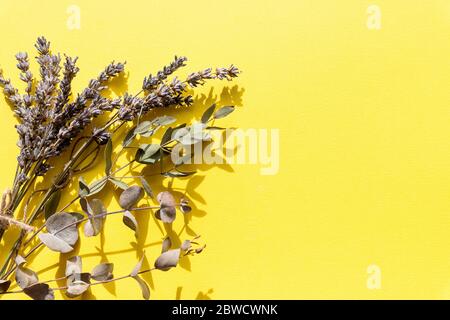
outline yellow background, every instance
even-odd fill
[[[53,50],[79,56],[80,72],[74,83],[79,90],[111,60],[127,60],[128,90],[138,92],[143,77],[170,61],[174,54],[185,55],[191,60],[182,74],[209,66],[236,64],[245,72],[233,83],[214,82],[195,92],[216,95],[220,101],[224,86],[237,86],[231,96],[242,106],[220,124],[245,128],[278,128],[280,132],[280,169],[278,175],[260,176],[260,165],[240,165],[202,168],[188,187],[188,196],[196,207],[189,225],[208,246],[202,254],[183,261],[179,267],[168,272],[155,272],[146,277],[152,288],[152,299],[238,298],[279,298],[283,299],[322,298],[450,298],[449,216],[450,212],[450,81],[450,2],[446,0],[375,0],[332,0],[246,1],[239,0],[143,1],[12,1],[0,0],[0,26],[1,34],[0,65],[18,83],[13,55],[21,49],[35,55],[32,45],[38,35],[44,35],[52,42]],[[123,227],[119,216],[109,218],[105,229],[104,256],[98,254],[102,239],[82,239],[81,251],[86,271],[104,259],[115,262],[115,276],[127,274],[134,265],[138,255],[130,243],[135,241],[132,233]],[[0,129],[2,140],[0,188],[10,186],[16,161],[14,118],[5,101],[1,99]],[[109,299],[140,299],[137,283],[129,279],[106,286],[96,286],[86,298]],[[57,254],[43,249],[30,265],[43,281],[62,273]],[[150,217],[145,247],[149,265],[158,256],[162,232]],[[366,9],[372,4],[378,5],[382,14],[381,30],[368,30]],[[367,267],[373,263],[381,269],[381,289],[367,289]],[[78,5],[81,11],[81,30],[68,30],[68,5]],[[169,181],[159,179],[151,185],[159,192]],[[184,225],[180,214],[174,228],[178,233]],[[174,181],[174,188],[186,188],[187,181]],[[198,102],[192,114],[200,115],[204,108]],[[26,298],[22,294],[2,298]],[[181,116],[188,120],[191,113],[185,112]],[[114,199],[108,208],[117,207]],[[124,84],[115,89],[124,92]],[[188,237],[184,230],[180,240]],[[222,103],[230,99],[223,95]]]

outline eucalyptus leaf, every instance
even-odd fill
[[[221,108],[214,113],[214,119],[218,119],[223,118],[227,116],[235,110],[234,106],[225,106]]]
[[[15,274],[15,279],[17,284],[20,288],[24,289],[39,282],[38,276],[35,272],[28,268],[24,267],[25,261],[20,255],[16,259],[17,268]]]
[[[102,263],[96,266],[95,266],[91,273],[91,278],[92,278],[98,281],[105,281],[110,280],[113,278],[113,274],[114,264],[112,263]]]
[[[69,252],[73,250],[73,247],[71,246],[63,240],[50,233],[42,233],[38,234],[38,236],[42,243],[44,243],[47,247],[53,251],[59,252],[61,253],[65,253]]]
[[[45,204],[44,210],[45,218],[47,219],[55,213],[57,209],[58,205],[60,201],[61,195],[61,189],[57,189],[56,191],[52,193],[48,200]]]
[[[144,121],[140,123],[135,127],[134,132],[135,134],[139,134],[147,132],[152,126],[152,122],[148,121]]]
[[[122,208],[127,210],[131,208],[136,205],[143,196],[144,195],[144,191],[142,187],[138,186],[132,186],[122,192],[119,199],[119,203]]]
[[[172,244],[170,237],[166,237],[163,241],[162,244],[162,248],[161,253],[165,252],[169,250]]]
[[[141,258],[135,266],[130,274],[131,277],[136,277],[139,273],[142,267],[143,262],[145,257],[145,250]]]
[[[162,173],[163,176],[175,178],[186,177],[192,175],[196,173],[196,171],[184,172],[177,170],[172,170],[174,171],[170,171]]]
[[[0,280],[0,294],[8,291],[9,288],[11,284],[11,281],[9,280]]]
[[[186,251],[188,251],[191,247],[191,241],[189,240],[185,240],[181,245],[181,250]]]
[[[90,192],[88,184],[86,182],[82,176],[80,176],[78,180],[79,182],[79,192],[78,192],[80,197],[83,198],[87,196]]]
[[[175,267],[178,263],[180,256],[181,250],[179,249],[172,249],[174,250],[169,250],[161,254],[156,260],[154,266],[158,269],[164,271],[166,271],[173,267]]]
[[[88,290],[90,286],[91,285],[87,283],[82,281],[74,281],[68,286],[66,292],[65,292],[67,297],[72,298],[78,297]]]
[[[176,216],[176,212],[175,205],[176,207],[176,202],[173,196],[170,192],[166,191],[165,191],[158,194],[157,199],[160,204],[161,207],[159,211],[159,218],[165,223],[171,223],[175,220]]]
[[[105,166],[105,171],[106,175],[109,175],[111,170],[112,164],[112,142],[111,138],[109,138],[104,150]]]
[[[48,284],[44,283],[38,283],[23,289],[25,294],[26,294],[34,300],[54,300],[54,293],[52,289],[50,288]]]
[[[145,178],[146,177],[140,176],[140,180],[143,188],[144,189],[146,194],[150,197],[153,198],[153,192],[150,186]]]
[[[66,263],[65,276],[68,277],[74,274],[78,274],[82,272],[82,261],[80,256],[74,256],[68,259],[67,259]]]
[[[122,143],[123,148],[124,147],[128,147],[132,142],[136,136],[135,129],[137,127],[134,127],[128,131]]]
[[[201,118],[201,122],[203,123],[207,123],[211,117],[215,110],[216,106],[216,104],[212,104],[208,109],[206,109]]]
[[[126,183],[114,177],[110,177],[109,180],[110,181],[115,185],[120,188],[120,189],[125,190],[129,187]]]
[[[106,185],[108,180],[106,178],[102,178],[96,181],[95,181],[89,185],[89,191],[88,196],[91,196],[100,192]]]
[[[162,117],[155,118],[153,121],[153,123],[163,126],[163,125],[167,125],[172,123],[176,121],[177,120],[173,117],[169,116],[160,116]]]
[[[160,147],[158,144],[141,144],[138,149],[135,156],[135,160],[140,163],[147,164],[152,164],[156,162],[158,158]]]
[[[150,290],[147,284],[141,277],[137,276],[133,276],[132,278],[136,280],[138,283],[141,289],[143,298],[146,300],[148,300],[150,297]]]
[[[105,219],[106,209],[103,204],[103,202],[99,199],[93,199],[88,202],[88,211],[90,215],[90,219],[85,223],[84,228],[84,232],[85,236],[90,237],[98,235],[103,228],[103,224]]]
[[[67,213],[63,212],[63,213],[56,214],[50,217],[46,222],[46,227],[49,232],[62,240],[68,244],[72,246],[78,241],[78,230],[76,224],[78,220],[74,215]]]
[[[135,235],[137,239],[139,235],[139,233],[138,222],[132,213],[128,211],[125,211],[123,215],[123,223],[128,227],[135,232]]]
[[[171,140],[173,129],[172,127],[169,127],[165,132],[161,140],[161,146],[163,146]]]

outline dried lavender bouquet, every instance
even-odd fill
[[[185,65],[186,57],[177,57],[160,71],[144,79],[141,92],[111,99],[102,94],[109,88],[110,81],[124,71],[124,63],[110,63],[77,97],[72,96],[71,84],[80,69],[76,66],[77,58],[65,56],[62,68],[61,54],[54,54],[50,49],[50,43],[43,37],[39,37],[35,45],[40,76],[38,81],[30,71],[28,55],[21,52],[16,55],[20,78],[26,84],[25,91],[22,95],[0,71],[0,84],[19,121],[16,128],[19,135],[17,165],[12,187],[4,192],[0,204],[0,240],[6,230],[19,227],[20,233],[7,255],[0,270],[0,294],[9,294],[23,292],[34,299],[54,299],[54,290],[64,290],[68,297],[79,297],[92,286],[131,277],[137,281],[146,300],[151,294],[146,283],[139,275],[157,269],[164,271],[176,266],[181,256],[201,253],[204,247],[196,241],[199,236],[184,241],[179,248],[173,248],[171,239],[167,236],[162,242],[162,253],[155,261],[153,269],[141,270],[144,256],[127,276],[113,277],[113,263],[102,263],[89,272],[82,272],[80,256],[74,256],[68,259],[65,275],[66,287],[52,288],[48,284],[59,279],[40,281],[36,273],[26,266],[26,259],[42,246],[61,253],[70,253],[79,239],[78,227],[83,224],[84,236],[91,237],[100,234],[107,216],[121,214],[125,225],[139,235],[139,227],[135,214],[154,214],[157,219],[169,224],[175,220],[177,209],[186,214],[192,210],[186,199],[177,199],[168,191],[158,193],[156,206],[137,206],[142,197],[154,198],[150,184],[144,174],[129,177],[117,175],[134,163],[160,168],[159,174],[173,178],[190,176],[193,172],[182,171],[182,166],[192,158],[192,153],[184,154],[179,161],[172,161],[171,155],[180,144],[186,147],[210,142],[211,137],[207,130],[222,129],[210,124],[216,120],[225,117],[234,110],[234,106],[225,106],[217,110],[215,104],[205,110],[200,123],[169,125],[176,122],[175,117],[163,116],[145,119],[151,110],[172,107],[189,107],[193,102],[191,90],[211,79],[230,80],[238,76],[239,70],[232,65],[227,68],[206,69],[189,74],[183,81],[173,76],[174,72]],[[119,200],[120,210],[108,211],[98,194],[108,183],[122,190]],[[105,165],[104,176],[88,184],[80,174],[89,169],[99,157],[103,157]],[[71,152],[61,169],[44,181],[52,181],[44,188],[36,189],[36,181],[41,177],[48,177],[52,163],[64,161],[63,152]],[[77,181],[79,188],[78,194],[66,204],[60,203],[61,191],[72,181]],[[120,149],[113,158],[113,139],[128,122],[132,124],[120,145]],[[151,138],[161,128],[166,128],[159,143],[140,143],[142,139]],[[121,166],[117,165],[118,160],[128,150],[133,150],[134,159]],[[93,125],[94,119],[104,114],[107,120]],[[69,209],[78,202],[82,209],[77,212]],[[140,181],[136,186],[125,182],[127,178]],[[31,198],[38,204],[29,208]],[[17,290],[10,290],[11,285],[19,286]]]

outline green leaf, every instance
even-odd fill
[[[105,147],[104,154],[106,164],[105,169],[106,176],[107,175],[109,175],[111,170],[112,164],[112,140],[110,139],[108,139],[108,141]]]
[[[122,143],[123,148],[124,147],[128,147],[131,143],[135,137],[136,135],[135,131],[134,133],[136,127],[134,127],[130,129],[126,135]]]
[[[147,132],[152,126],[152,122],[148,121],[144,121],[140,123],[136,126],[136,127],[134,131],[135,134],[141,134]]]
[[[216,104],[213,104],[207,109],[206,110],[203,114],[201,118],[201,122],[206,124],[211,117],[216,107]]]
[[[126,183],[114,177],[110,177],[109,180],[110,181],[115,185],[120,188],[120,189],[125,190],[129,187]]]
[[[196,171],[187,172],[175,171],[168,171],[170,172],[166,172],[162,173],[163,176],[170,177],[174,177],[172,178],[179,177],[186,177],[192,175],[196,173]]]
[[[173,129],[172,127],[169,127],[165,132],[161,140],[161,146],[165,146],[164,145],[171,140]]]
[[[141,144],[135,156],[135,160],[140,163],[147,164],[151,164],[155,163],[158,158],[160,147],[158,144]]]
[[[223,118],[227,116],[235,110],[234,106],[225,106],[221,108],[214,113],[214,119],[218,119]]]
[[[57,189],[49,198],[45,205],[44,211],[45,215],[45,219],[47,219],[55,213],[57,209],[61,196],[61,189]]]
[[[140,180],[143,187],[146,193],[149,197],[153,198],[153,192],[151,188],[146,179],[142,176],[140,176]]]
[[[80,176],[78,180],[79,180],[79,192],[78,192],[80,197],[82,198],[86,197],[89,193],[90,192],[88,184],[86,182],[82,176]]]

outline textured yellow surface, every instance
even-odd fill
[[[201,255],[184,260],[179,267],[169,272],[155,272],[145,278],[152,285],[152,299],[238,298],[388,298],[450,298],[449,218],[450,212],[450,90],[450,2],[446,0],[381,0],[373,1],[355,0],[334,1],[328,0],[244,1],[240,0],[150,1],[14,1],[0,0],[0,26],[1,34],[0,65],[17,82],[13,56],[19,50],[33,51],[32,44],[37,36],[46,35],[56,50],[79,56],[80,73],[74,84],[79,90],[110,60],[127,60],[128,82],[115,88],[118,92],[138,90],[143,77],[168,62],[176,54],[188,56],[191,71],[207,66],[235,64],[245,71],[235,83],[214,82],[197,92],[221,96],[224,86],[233,87],[231,100],[242,100],[241,107],[221,124],[243,128],[278,128],[280,132],[280,169],[277,175],[261,175],[259,164],[203,167],[190,183],[175,181],[172,187],[186,189],[195,207],[189,227],[201,236],[208,248]],[[86,271],[104,259],[115,263],[115,275],[128,274],[137,259],[133,234],[122,226],[120,217],[109,217],[103,242],[98,238],[82,240],[81,251]],[[16,147],[15,118],[2,98],[0,125],[2,140],[0,188],[10,186],[15,166]],[[109,299],[140,299],[137,283],[129,279],[106,286],[96,286],[86,298]],[[44,249],[30,264],[43,281],[62,273],[57,254]],[[150,217],[147,238],[136,246],[145,250],[151,265],[159,252],[162,232]],[[72,4],[80,10],[80,29],[71,29]],[[366,272],[372,264],[379,274],[375,290],[366,284],[375,276]],[[169,181],[159,179],[152,183],[158,192]],[[173,230],[182,231],[183,219],[178,219]],[[193,112],[198,116],[204,110],[199,102]],[[116,199],[109,197],[109,208],[117,208]],[[11,295],[3,298],[27,298],[23,295]],[[229,103],[229,95],[222,95],[223,103]],[[377,14],[367,9],[374,4]],[[191,114],[183,113],[182,118],[189,119]],[[188,237],[184,229],[180,239]]]

